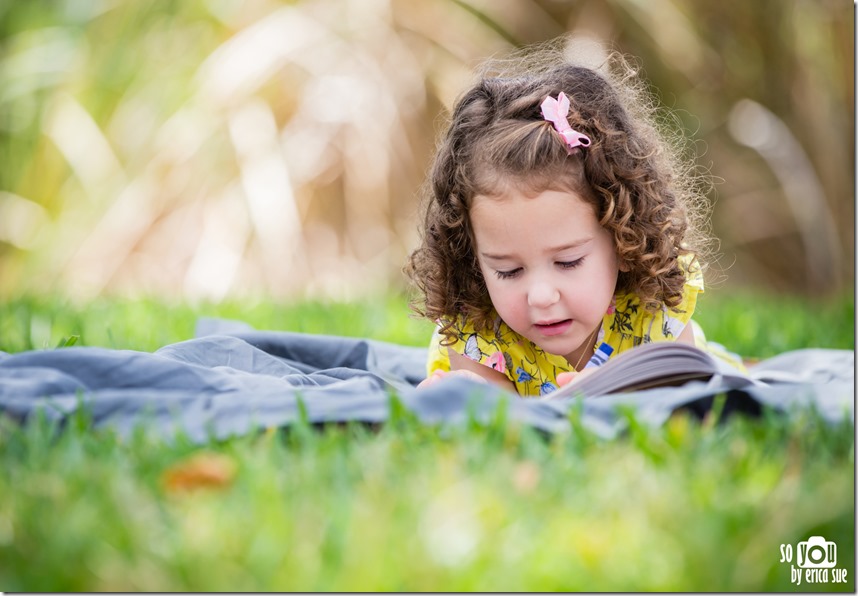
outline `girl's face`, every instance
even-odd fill
[[[478,259],[494,308],[508,326],[549,353],[561,355],[574,364],[608,309],[615,291],[619,268],[612,236],[599,225],[592,207],[574,193],[550,190],[531,197],[512,191],[499,198],[479,196],[474,199],[470,212]]]

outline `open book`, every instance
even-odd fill
[[[628,391],[634,391],[664,386],[672,386],[695,380],[707,381],[717,376],[716,380],[726,390],[760,383],[727,363],[703,350],[692,345],[678,342],[656,342],[643,345],[617,355],[587,375],[577,378],[571,383],[545,396],[547,400],[581,395],[588,397]]]

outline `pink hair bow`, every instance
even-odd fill
[[[591,142],[589,137],[572,129],[567,118],[570,107],[570,103],[568,97],[561,91],[556,100],[548,95],[541,104],[541,108],[544,119],[553,123],[554,127],[563,138],[567,145],[570,152],[577,147],[586,147],[590,146]]]

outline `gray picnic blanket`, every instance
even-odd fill
[[[348,422],[382,423],[390,418],[393,399],[426,424],[458,424],[473,420],[488,422],[503,408],[506,419],[528,425],[550,434],[570,430],[570,409],[576,407],[581,425],[600,436],[611,438],[624,431],[628,419],[622,409],[633,406],[638,421],[658,426],[679,409],[702,416],[711,408],[715,395],[727,395],[722,416],[738,411],[754,417],[767,407],[786,414],[813,407],[829,422],[854,421],[854,351],[809,349],[785,353],[756,365],[751,372],[770,384],[744,387],[718,380],[587,399],[542,400],[522,399],[500,388],[460,378],[450,378],[421,389],[414,388],[425,375],[426,350],[361,338],[255,330],[239,322],[216,319],[201,319],[194,339],[165,346],[154,353],[93,347],[75,347],[8,354],[0,351],[0,414],[24,423],[38,412],[64,423],[81,407],[86,407],[94,428],[111,427],[124,436],[141,427],[168,440],[182,433],[197,443],[275,427],[286,427],[302,418],[313,424]]]

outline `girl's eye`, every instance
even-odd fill
[[[512,270],[506,271],[496,271],[496,276],[500,279],[509,279],[513,278],[518,275],[522,268],[517,268]]]
[[[563,262],[557,262],[557,265],[562,269],[572,269],[578,266],[585,260],[581,257],[573,261]]]

